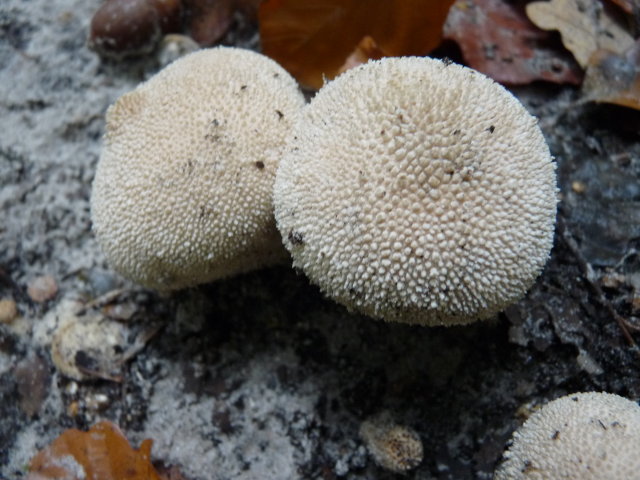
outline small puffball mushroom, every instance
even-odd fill
[[[537,411],[513,434],[511,446],[504,455],[504,460],[495,473],[494,480],[628,480],[640,478],[640,456],[637,451],[640,446],[640,408],[638,404],[617,395],[598,392],[571,394],[550,402]]]
[[[360,435],[372,456],[381,467],[396,473],[406,473],[419,465],[423,459],[423,444],[418,434],[411,428],[394,422],[389,412],[385,411],[377,415],[368,418],[360,426]]]
[[[161,290],[179,289],[279,262],[286,257],[273,217],[272,192],[276,169],[284,148],[285,138],[305,101],[292,77],[271,59],[247,50],[220,47],[192,53],[174,62],[131,92],[123,96],[108,110],[104,145],[93,184],[91,210],[94,232],[111,266],[122,274],[143,285]]]
[[[322,89],[302,113],[276,175],[274,199],[277,224],[295,265],[329,296],[352,309],[374,317],[410,323],[433,325],[465,324],[492,315],[523,296],[545,265],[552,245],[557,199],[555,167],[537,122],[506,89],[471,69],[429,58],[406,57],[377,60],[344,73]]]

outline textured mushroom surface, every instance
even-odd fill
[[[552,244],[556,207],[555,167],[537,122],[507,90],[471,69],[426,58],[387,58],[352,69],[324,87],[304,110],[277,173],[274,198],[277,223],[295,265],[331,297],[350,308],[386,320],[433,325],[462,324],[490,316],[521,297],[536,279],[548,257]]]
[[[176,61],[131,92],[121,97],[108,111],[103,150],[94,179],[91,206],[95,234],[112,267],[124,275],[146,286],[164,290],[181,288],[275,263],[286,257],[273,218],[272,191],[276,168],[284,148],[284,140],[305,101],[293,79],[275,62],[257,53],[235,48],[216,48],[196,52]]]
[[[568,395],[550,402],[532,415],[513,435],[512,444],[504,456],[504,461],[495,473],[494,480],[627,480],[640,478],[640,457],[637,452],[640,445],[640,407],[636,403],[614,394],[592,392]]]
[[[406,473],[415,468],[422,462],[424,453],[423,444],[418,434],[410,427],[395,423],[387,411],[367,419],[361,424],[360,435],[375,461],[382,467],[396,473]]]

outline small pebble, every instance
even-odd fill
[[[102,410],[108,406],[110,402],[110,400],[108,396],[104,394],[100,393],[96,393],[88,396],[85,400],[85,403],[88,409],[94,411],[98,411]]]
[[[118,282],[116,275],[110,271],[99,269],[93,269],[89,272],[87,280],[95,296],[101,296],[117,288]]]
[[[577,180],[572,182],[571,186],[572,190],[576,193],[581,194],[585,192],[587,187],[585,183]]]
[[[0,323],[10,323],[17,318],[18,314],[16,303],[11,299],[2,299],[0,302]]]
[[[77,401],[73,401],[68,405],[67,410],[67,415],[71,417],[74,417],[78,415],[80,411],[79,403]]]
[[[43,303],[54,298],[58,291],[58,286],[54,278],[49,275],[46,275],[37,277],[28,283],[27,292],[29,296],[34,302]]]

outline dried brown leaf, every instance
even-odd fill
[[[372,59],[378,59],[383,58],[384,54],[373,38],[367,35],[360,41],[353,51],[347,58],[344,63],[339,69],[338,73],[341,73],[349,69],[365,63]]]
[[[48,446],[36,454],[30,462],[27,480],[51,480],[55,479],[76,480],[86,479],[115,480],[161,480],[150,460],[152,441],[148,439],[143,441],[139,449],[133,449],[119,428],[111,422],[103,421],[93,426],[89,431],[85,432],[75,429],[66,430]]]
[[[266,0],[259,7],[259,24],[263,52],[276,60],[304,85],[313,88],[321,88],[325,78],[334,78],[365,36],[371,37],[385,56],[425,55],[438,45],[441,39],[442,27],[452,0]]]
[[[604,50],[599,50],[592,55],[583,86],[583,93],[586,100],[614,104],[640,110],[640,39],[622,55]]]
[[[584,69],[588,66],[591,55],[599,49],[604,49],[620,54],[630,48],[634,41],[632,36],[605,10],[600,2],[593,0],[553,0],[549,2],[543,1],[534,2],[527,5],[526,10],[527,14],[534,24],[545,30],[559,30],[563,43],[567,49],[571,51],[578,62]]]
[[[571,56],[550,34],[535,27],[526,16],[523,7],[499,0],[458,0],[451,9],[445,25],[444,37],[455,42],[459,45],[466,63],[473,68],[484,73],[499,82],[513,85],[526,84],[536,80],[543,80],[558,83],[579,84],[582,78],[582,72]]]
[[[234,0],[184,0],[186,7],[189,36],[201,46],[211,46],[225,34],[231,25],[236,6]]]

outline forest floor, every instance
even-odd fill
[[[640,114],[612,106],[579,103],[577,89],[541,83],[512,90],[538,119],[556,160],[561,199],[554,248],[544,272],[524,299],[493,320],[456,328],[425,328],[380,322],[352,314],[322,296],[305,278],[284,265],[166,296],[135,286],[109,269],[90,230],[89,199],[108,105],[159,69],[155,58],[105,63],[86,47],[87,28],[98,0],[3,0],[0,6],[0,299],[16,303],[18,315],[0,327],[0,478],[21,478],[32,456],[68,427],[87,428],[103,418],[116,422],[135,446],[145,438],[154,439],[152,457],[157,464],[177,466],[185,479],[319,478],[394,479],[370,458],[358,433],[363,420],[385,411],[399,423],[415,429],[424,444],[425,460],[405,478],[454,480],[490,479],[507,441],[532,407],[565,394],[583,391],[609,391],[637,401],[640,396],[640,326]],[[74,348],[60,332],[61,324],[112,342],[110,369]],[[255,48],[256,33],[224,41]],[[76,324],[94,325],[86,331]]]

